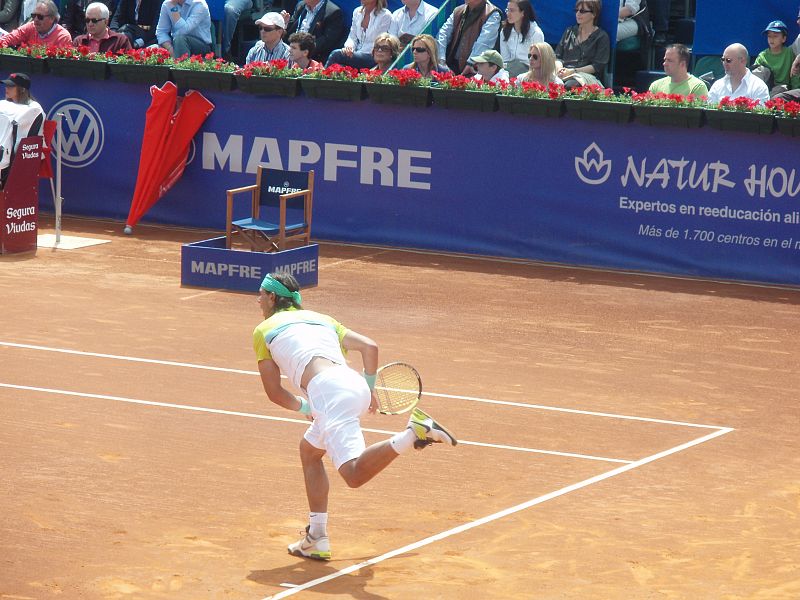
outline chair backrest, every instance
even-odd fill
[[[709,85],[714,81],[725,76],[724,68],[719,55],[703,56],[696,60],[692,73],[697,77],[701,78]]]
[[[308,189],[309,173],[274,169],[258,166],[257,181],[259,203],[260,207],[278,208],[280,204],[279,198],[281,194],[287,194]],[[302,204],[302,197],[294,200],[299,200]],[[290,200],[290,205],[295,204]]]

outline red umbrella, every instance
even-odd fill
[[[157,200],[157,196],[154,192],[154,183],[158,168],[163,159],[166,142],[177,99],[177,86],[171,82],[167,82],[160,88],[151,85],[150,91],[152,99],[146,114],[138,174],[133,197],[128,217],[126,221],[125,233],[132,233],[132,228]]]

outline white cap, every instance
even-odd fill
[[[276,12],[269,12],[264,15],[255,21],[256,24],[260,24],[266,26],[275,26],[285,30],[286,26],[286,23],[283,17],[280,13]]]

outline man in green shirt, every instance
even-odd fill
[[[766,67],[773,77],[767,83],[772,83],[771,96],[793,88],[800,87],[800,78],[791,76],[791,70],[795,57],[793,50],[785,45],[788,35],[788,28],[782,21],[776,20],[769,23],[763,32],[767,36],[768,48],[762,51],[755,60],[754,74],[757,74],[758,67]]]
[[[691,60],[690,50],[684,44],[675,44],[666,47],[663,64],[666,77],[654,81],[650,86],[649,91],[653,93],[680,94],[684,96],[693,95],[697,97],[707,96],[708,88],[704,82],[687,71]]]

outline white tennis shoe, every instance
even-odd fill
[[[305,534],[303,538],[295,543],[288,545],[288,552],[293,555],[318,560],[331,560],[331,555],[329,539],[326,535],[318,538],[312,538],[309,533],[309,528],[307,525]]]
[[[431,417],[419,408],[415,408],[413,411],[409,420],[408,427],[416,435],[417,439],[414,443],[415,449],[421,449],[433,443],[446,443],[453,446],[457,445],[457,441],[455,437]]]

